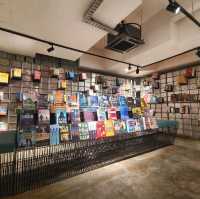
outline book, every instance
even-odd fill
[[[92,122],[88,122],[89,137],[91,139],[95,139],[96,135],[96,123],[98,122],[94,121],[90,121]]]
[[[80,122],[80,110],[78,109],[73,108],[69,110],[71,111],[68,113],[68,121],[71,122]]]
[[[21,109],[20,116],[20,128],[23,129],[27,129],[31,127],[34,127],[35,125],[35,114],[34,110],[29,110],[23,109],[22,111]]]
[[[126,121],[125,120],[121,120],[120,123],[120,133],[127,133]]]
[[[79,130],[80,136],[80,140],[85,140],[89,139],[89,133],[88,124],[86,122],[83,122],[79,123]]]
[[[129,119],[128,111],[128,107],[126,106],[120,106],[119,110],[120,108],[120,118],[123,120]]]
[[[50,113],[49,109],[39,109],[38,112],[38,121],[39,125],[45,124],[49,124],[50,122]]]
[[[8,84],[9,78],[9,73],[4,72],[0,72],[0,84]]]
[[[21,80],[22,76],[22,69],[20,68],[12,68],[10,73],[11,79],[14,79]]]
[[[127,106],[126,97],[124,96],[118,96],[118,102],[119,106]]]
[[[98,107],[99,106],[98,101],[98,96],[88,96],[88,106],[91,107]]]
[[[8,124],[5,122],[0,122],[0,132],[3,132],[8,131]]]
[[[108,107],[109,105],[109,100],[108,96],[100,96],[98,97],[99,101],[99,106],[102,107]]]
[[[40,110],[40,108],[43,109],[47,109],[48,107],[48,95],[44,94],[40,94],[38,97],[37,102],[37,106]]]
[[[3,101],[4,99],[4,92],[0,91],[0,101]]]
[[[66,110],[64,109],[56,109],[56,118],[57,124],[66,124],[67,122],[67,117]]]
[[[128,119],[127,121],[126,119],[126,124],[128,134],[129,133],[131,133],[135,131],[136,121],[135,119]]]
[[[113,123],[115,134],[117,134],[121,133],[120,128],[121,130],[121,121],[120,120],[117,120],[113,121]]]
[[[101,107],[100,106],[97,110],[97,116],[99,121],[103,121],[107,119],[106,113],[106,109]]]
[[[78,122],[74,122],[69,125],[70,127],[70,136],[72,141],[76,141],[80,139],[79,126]]]
[[[111,120],[107,120],[103,123],[105,123],[105,131],[106,137],[114,136],[115,134],[113,123],[113,121]]]
[[[106,137],[105,126],[104,121],[97,121],[96,126],[96,139],[100,139],[101,138]]]
[[[55,93],[55,103],[58,104],[62,104],[64,101],[64,91],[61,90],[57,90]]]
[[[34,136],[35,132],[31,132],[32,131],[28,132],[18,132],[17,135],[17,139],[18,147],[30,147],[34,145],[35,144],[35,140]]]
[[[70,136],[69,127],[68,125],[63,125],[61,126],[60,127],[60,138],[61,142],[65,142],[70,140]]]
[[[117,120],[117,111],[116,107],[112,107],[108,109],[108,119],[115,120]]]
[[[56,145],[60,143],[59,125],[57,124],[53,125],[50,125],[50,145]]]
[[[117,96],[112,96],[109,98],[110,106],[113,107],[118,107],[118,100]]]
[[[79,103],[80,107],[87,107],[88,105],[88,101],[86,95],[83,93],[79,93]]]
[[[8,111],[8,107],[6,103],[5,105],[0,105],[0,116],[6,116]]]

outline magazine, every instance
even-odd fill
[[[50,122],[50,113],[49,109],[39,109],[38,112],[38,121],[39,125],[44,124],[49,124]]]

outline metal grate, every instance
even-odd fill
[[[20,149],[15,152],[2,154],[0,156],[0,196],[5,196],[19,193],[38,188],[44,185],[52,183],[56,181],[74,176],[105,165],[149,151],[168,145],[173,144],[174,134],[166,133],[157,131],[150,131],[145,135],[136,136],[135,134],[129,134],[106,138],[99,140],[92,140],[71,142],[69,143],[51,146],[38,147],[27,149]]]

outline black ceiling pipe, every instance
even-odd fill
[[[169,4],[166,9],[170,12],[172,12],[176,14],[179,12],[181,12],[192,21],[199,27],[200,27],[200,22],[193,16],[182,6],[176,1],[174,0],[169,0]]]

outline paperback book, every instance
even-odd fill
[[[113,121],[111,120],[106,120],[105,123],[105,129],[106,137],[110,137],[115,135],[114,126],[113,125]]]
[[[59,132],[60,134],[59,129],[59,125],[55,124],[56,125],[50,125],[50,145],[56,145],[60,143],[60,137]]]

